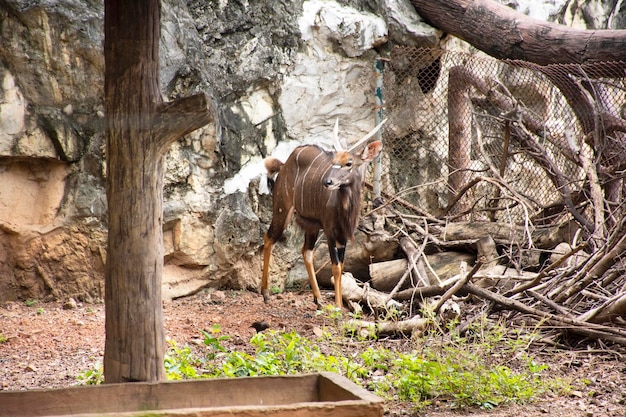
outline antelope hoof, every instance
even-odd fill
[[[269,290],[262,290],[262,294],[264,301],[265,305],[266,304],[270,303],[270,297]]]

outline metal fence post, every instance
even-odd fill
[[[376,79],[375,96],[376,103],[375,122],[376,126],[382,122],[383,118],[383,100],[382,96],[383,86],[383,73],[385,60],[381,59],[376,59],[375,64]],[[373,165],[373,173],[374,177],[373,184],[373,199],[376,200],[381,198],[381,184],[382,162],[382,153],[376,160]],[[382,140],[382,129],[379,129],[376,134],[377,140]]]

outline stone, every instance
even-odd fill
[[[422,47],[433,47],[437,45],[441,36],[439,31],[425,23],[416,12],[409,0],[386,0],[381,2],[381,10],[386,19],[389,33],[389,38],[396,43],[403,45]]]
[[[381,45],[387,41],[387,29],[385,21],[374,14],[361,12],[353,8],[341,5],[334,1],[311,0],[303,3],[303,12],[298,21],[303,40],[308,41],[319,39],[324,43],[336,42],[348,57],[359,57],[376,46]]]
[[[78,308],[78,305],[75,299],[70,297],[70,298],[66,300],[63,304],[63,309],[66,310],[74,310]]]

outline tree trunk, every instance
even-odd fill
[[[472,137],[471,133],[472,119],[472,105],[469,95],[472,85],[468,82],[467,69],[461,66],[455,66],[449,70],[448,97],[448,123],[449,127],[448,146],[448,162],[449,166],[448,183],[448,204],[453,200],[468,181],[470,174],[470,160]],[[471,199],[464,195],[450,210],[451,215],[466,213],[471,208]]]
[[[159,82],[160,0],[146,0],[127,2],[120,0],[105,0],[105,101],[106,119],[108,220],[109,226],[107,259],[105,271],[106,339],[105,345],[104,372],[106,382],[157,381],[165,378],[164,361],[165,346],[161,300],[161,281],[164,251],[162,238],[163,166],[164,153],[174,140],[208,123],[212,119],[204,95],[181,99],[171,103],[162,103]]]
[[[436,233],[434,235],[439,236],[447,241],[461,240],[475,240],[490,236],[496,243],[503,244],[511,244],[511,242],[515,242],[520,245],[526,245],[530,240],[537,248],[546,249],[551,249],[560,243],[565,242],[571,242],[573,235],[567,222],[563,224],[550,227],[538,227],[530,230],[523,226],[512,225],[508,223],[494,223],[479,221],[474,222],[466,222],[448,223]]]
[[[515,59],[527,61],[542,65],[565,63],[580,64],[601,61],[626,61],[626,30],[580,30],[531,18],[493,0],[411,0],[418,14],[432,26],[466,41],[475,47],[494,57],[502,59]],[[621,77],[621,73],[613,75]]]

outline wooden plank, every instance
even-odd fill
[[[348,380],[344,377],[334,373],[328,372],[320,373],[318,380],[319,400],[325,402],[334,401],[357,400],[363,400],[375,403],[383,403],[380,398],[363,388]]]
[[[307,414],[306,409],[324,411],[321,415],[342,415],[382,416],[382,405],[370,407],[381,402],[379,398],[342,377],[334,374],[309,374],[272,377],[215,379],[156,383],[107,384],[98,386],[26,391],[0,391],[0,417],[117,415],[124,416],[145,415],[146,411],[156,415],[232,416],[235,409],[237,415],[252,416],[313,416],[317,414]],[[339,406],[347,408],[339,413],[327,413]],[[381,410],[379,414],[371,414],[377,408]],[[360,411],[350,414],[353,408]]]

